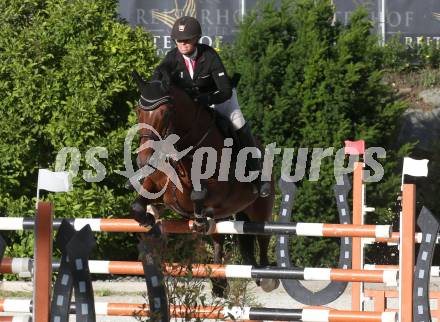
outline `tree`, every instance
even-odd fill
[[[21,216],[33,212],[38,168],[54,168],[57,154],[62,148],[69,147],[76,148],[81,155],[80,171],[74,181],[75,191],[67,194],[52,194],[49,198],[55,201],[56,217],[67,216],[83,217],[121,215],[126,212],[128,203],[135,196],[121,189],[124,178],[113,172],[123,166],[123,144],[126,130],[137,121],[133,109],[138,94],[130,76],[133,69],[137,69],[145,76],[149,76],[157,61],[151,36],[140,28],[133,29],[117,17],[117,0],[46,0],[6,0],[0,2],[0,95],[0,189],[1,211],[9,216]],[[106,169],[106,178],[100,183],[87,182],[81,178],[84,170],[95,170],[85,162],[86,151],[93,147],[105,147],[109,155],[96,156]],[[128,254],[122,247],[121,255]]]
[[[251,121],[255,132],[266,143],[276,142],[278,147],[341,148],[345,139],[364,139],[368,146],[384,147],[388,153],[385,162],[381,161],[385,169],[385,176],[379,184],[369,185],[369,200],[378,208],[377,216],[369,218],[374,222],[389,222],[391,215],[387,209],[395,200],[399,179],[393,172],[396,167],[398,157],[406,148],[396,150],[393,146],[398,120],[405,107],[403,103],[398,101],[391,89],[381,81],[383,56],[376,37],[371,34],[371,24],[364,9],[360,9],[353,14],[349,25],[344,26],[334,20],[334,9],[328,0],[299,0],[295,1],[283,1],[279,8],[272,3],[262,5],[244,20],[235,44],[224,55],[231,73],[236,72],[243,74],[238,89],[241,106],[247,119]],[[295,204],[294,221],[325,222],[337,222],[337,213],[331,186],[335,182],[333,174],[333,157],[323,159],[320,179],[316,182],[303,180]],[[293,242],[294,257],[298,266],[322,264],[333,265],[338,246],[333,240],[297,240]],[[279,157],[276,175],[279,175]]]

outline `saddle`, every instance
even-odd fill
[[[240,149],[238,137],[233,125],[229,119],[214,109],[208,107],[204,107],[209,109],[209,110],[213,115],[215,119],[215,123],[217,127],[220,131],[224,138],[232,138],[233,142],[232,150],[232,158],[235,159]],[[234,74],[231,79],[231,84],[233,88],[236,88],[241,77],[241,74],[235,73]]]
[[[233,142],[233,147],[232,145],[233,153],[233,158],[239,152],[238,139],[238,137],[235,130],[234,130],[232,122],[226,117],[214,109],[207,107],[213,115],[215,119],[215,124],[225,139],[226,138],[232,138]]]

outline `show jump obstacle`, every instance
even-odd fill
[[[147,255],[139,262],[105,261],[90,260],[89,256],[96,245],[92,232],[148,232],[133,220],[123,219],[53,219],[53,206],[49,203],[39,202],[35,218],[0,218],[0,230],[35,230],[34,260],[27,258],[3,258],[6,245],[0,235],[0,273],[33,274],[34,298],[29,300],[0,299],[0,312],[15,313],[31,313],[33,321],[69,321],[69,314],[75,314],[77,321],[95,321],[97,315],[132,316],[149,316],[152,321],[167,321],[171,318],[190,318],[322,322],[326,321],[339,322],[389,322],[393,321],[412,322],[431,321],[429,302],[429,281],[431,264],[439,226],[438,222],[426,208],[421,211],[418,221],[421,232],[415,234],[415,185],[403,184],[400,232],[398,237],[389,225],[364,225],[364,215],[368,209],[365,205],[365,190],[362,178],[363,162],[356,162],[354,166],[353,185],[353,224],[347,199],[351,187],[345,175],[342,185],[335,185],[334,190],[341,224],[305,223],[290,223],[290,217],[297,187],[292,183],[280,180],[282,199],[278,223],[257,224],[245,222],[222,222],[210,226],[210,233],[233,234],[263,234],[277,236],[278,267],[258,267],[246,265],[220,265],[198,264],[187,267],[178,263],[166,264],[153,262],[150,249],[143,249]],[[279,278],[291,297],[309,306],[297,309],[238,307],[188,307],[168,305],[162,275],[177,276],[188,276],[189,272],[194,277],[241,278]],[[101,303],[94,301],[90,274],[116,274],[145,275],[149,304]],[[338,268],[306,268],[291,267],[288,244],[290,236],[331,237],[341,238],[341,250]],[[400,266],[363,267],[363,245],[373,242],[400,243]],[[389,310],[382,304],[386,296],[364,290],[363,283],[383,283],[389,286],[398,286],[398,292],[387,296],[399,298],[399,309]],[[352,282],[352,311],[335,310],[322,306],[338,298],[344,291],[348,282]],[[154,228],[161,233],[192,233],[192,221],[163,221]],[[330,282],[328,286],[317,292],[312,292],[301,284],[300,280],[321,280]],[[58,230],[55,244],[61,251],[61,260],[52,260],[52,229]],[[378,310],[373,312],[363,311],[366,298],[375,298]],[[0,317],[0,321],[31,321],[31,316]],[[420,245],[417,261],[414,256],[416,237]],[[52,288],[52,271],[58,271],[57,280]],[[75,292],[75,303],[71,302],[72,292]],[[355,152],[361,156],[365,150],[361,149]]]

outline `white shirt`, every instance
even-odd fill
[[[186,61],[186,65],[188,69],[190,75],[193,80],[194,71],[195,63],[195,62],[197,55],[197,47],[196,49],[191,55],[187,56],[188,55],[183,55],[184,60]]]

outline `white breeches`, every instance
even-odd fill
[[[229,119],[233,123],[234,130],[238,130],[244,126],[246,122],[240,108],[238,101],[236,89],[233,89],[231,98],[223,103],[214,105],[215,110],[216,110],[221,114]]]

